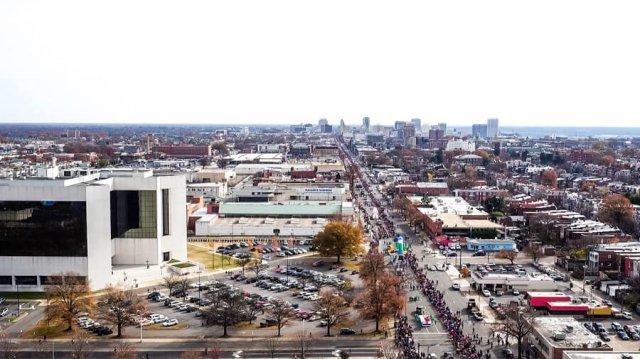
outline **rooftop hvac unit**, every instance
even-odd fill
[[[556,331],[553,335],[553,339],[556,341],[560,341],[565,339],[566,338],[566,334],[564,332]]]

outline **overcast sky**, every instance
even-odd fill
[[[46,1],[0,0],[0,122],[33,122],[274,123],[316,122],[323,117],[336,124],[343,117],[347,123],[359,123],[364,115],[371,117],[371,122],[388,124],[417,117],[430,124],[443,121],[458,125],[468,125],[498,116],[501,125],[640,126],[640,0],[473,0],[359,1],[339,0],[119,1]]]

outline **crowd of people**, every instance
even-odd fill
[[[394,226],[392,222],[385,206],[383,206],[379,199],[373,194],[371,186],[362,173],[359,166],[352,160],[349,154],[345,152],[342,157],[343,161],[348,162],[354,170],[353,176],[361,184],[363,193],[365,193],[368,200],[364,201],[355,196],[355,188],[350,189],[354,192],[354,202],[359,211],[363,214],[364,220],[364,227],[371,239],[371,247],[376,247],[381,240],[393,237],[394,233]],[[375,215],[367,210],[367,206],[374,208],[378,218],[373,218]]]
[[[464,334],[463,329],[463,322],[459,312],[453,312],[447,305],[444,299],[444,294],[436,288],[436,282],[428,278],[422,268],[420,268],[418,260],[413,253],[410,252],[405,255],[405,261],[415,274],[417,284],[419,288],[429,301],[434,309],[440,321],[445,328],[454,345],[457,353],[464,358],[475,359],[490,358],[490,354],[476,348],[476,339]]]
[[[464,334],[462,330],[462,322],[458,313],[453,313],[445,303],[443,293],[438,290],[432,280],[428,279],[423,271],[418,265],[417,258],[409,251],[402,262],[402,266],[408,264],[416,276],[420,289],[432,304],[441,322],[445,327],[455,346],[458,353],[464,358],[475,359],[490,358],[489,354],[476,349],[474,344],[475,339]],[[364,227],[371,239],[371,249],[374,250],[383,239],[395,237],[395,227],[388,214],[387,210],[373,194],[371,188],[358,167],[346,152],[342,161],[347,159],[355,170],[354,176],[362,185],[362,189],[369,199],[365,201],[359,200],[354,192],[354,199],[357,207],[364,217]],[[403,358],[410,359],[423,359],[416,347],[413,337],[413,330],[405,315],[397,313],[395,317],[395,344],[403,354]],[[367,211],[366,205],[375,208],[378,215],[376,220]],[[398,268],[398,273],[402,272],[402,268]],[[398,261],[392,262],[399,265]]]

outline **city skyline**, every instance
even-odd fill
[[[564,0],[527,2],[518,4],[502,1],[467,1],[457,5],[418,1],[397,2],[375,1],[334,2],[284,1],[273,4],[250,1],[240,4],[229,2],[141,2],[136,4],[112,2],[3,2],[0,7],[0,49],[3,55],[0,69],[0,122],[256,124],[314,122],[323,117],[334,123],[344,118],[347,123],[357,123],[367,115],[373,124],[420,118],[427,123],[445,122],[466,127],[495,116],[511,126],[599,126],[633,126],[640,117],[640,108],[635,105],[634,86],[640,81],[639,50],[632,45],[640,30],[640,4],[632,1],[609,2]]]

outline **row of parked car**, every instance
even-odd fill
[[[92,332],[100,336],[109,335],[113,333],[111,328],[96,321],[90,318],[86,313],[83,313],[76,318],[76,324],[80,327],[90,332]]]
[[[215,251],[221,254],[228,255],[238,258],[251,257],[251,252],[263,253],[263,259],[265,254],[274,253],[276,256],[281,257],[303,254],[308,252],[308,250],[304,248],[296,248],[283,245],[279,247],[275,246],[262,246],[258,241],[251,244],[244,242],[238,243],[234,243],[227,246],[220,246]],[[246,249],[251,246],[249,250]]]
[[[321,285],[332,285],[338,287],[344,285],[345,281],[336,275],[323,273],[315,270],[306,269],[301,267],[293,266],[289,266],[287,267],[280,267],[275,269],[275,272],[282,274],[285,274],[291,276],[314,280],[312,281]]]
[[[532,264],[540,271],[546,274],[552,278],[556,281],[569,281],[569,279],[568,275],[560,273],[552,268],[536,263]]]

